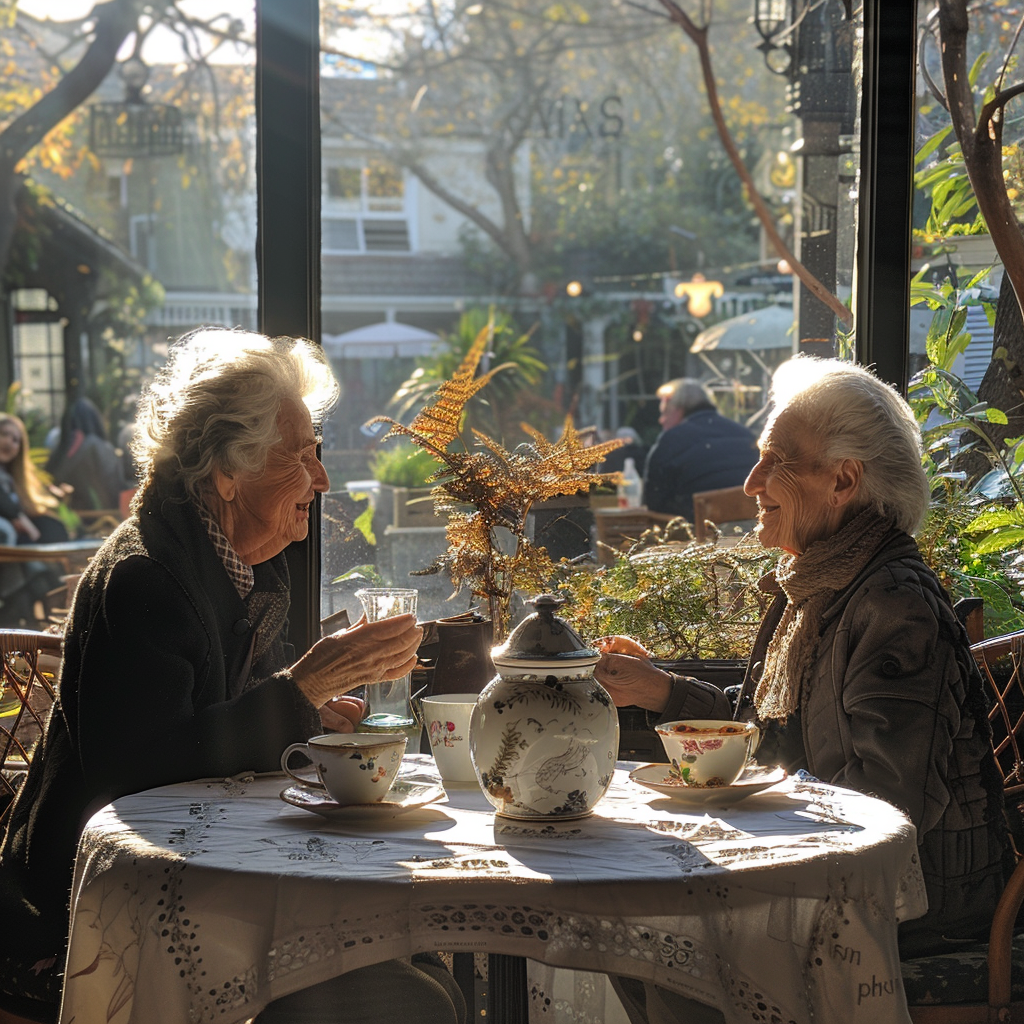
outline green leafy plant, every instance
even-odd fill
[[[751,534],[730,548],[712,543],[678,546],[661,533],[652,542],[649,532],[612,564],[593,571],[581,567],[559,573],[558,589],[570,599],[559,613],[588,636],[623,634],[637,639],[659,660],[746,658],[771,597],[757,587],[758,580],[776,564],[778,552],[765,550]]]
[[[1020,628],[1024,618],[1021,595],[1024,584],[1024,556],[1018,554],[1024,541],[1024,496],[1020,469],[1024,458],[1024,438],[1000,439],[989,427],[1008,423],[1005,413],[982,401],[953,370],[954,362],[972,340],[965,326],[969,296],[988,272],[983,271],[959,286],[947,280],[937,287],[924,282],[920,273],[912,284],[912,301],[924,303],[935,312],[925,341],[929,365],[912,379],[907,397],[922,428],[925,467],[933,492],[927,518],[917,537],[924,556],[953,598],[980,596],[984,598],[988,628],[1002,633]],[[1003,472],[1012,497],[989,497],[970,486],[972,477],[963,466],[971,456]]]
[[[370,461],[370,469],[375,479],[384,484],[397,487],[422,488],[431,486],[431,478],[438,468],[437,460],[429,451],[407,443],[377,449]]]

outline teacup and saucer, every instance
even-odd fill
[[[664,723],[655,727],[671,763],[645,766],[629,773],[634,782],[661,794],[690,803],[732,803],[784,780],[787,774],[780,768],[764,768],[751,761],[760,739],[760,729],[753,723],[728,720],[687,720]]]
[[[297,784],[283,790],[280,797],[287,803],[332,819],[387,818],[430,802],[444,795],[443,787],[397,779],[408,740],[404,734],[356,733],[331,733],[313,737],[304,743],[293,743],[282,753],[281,767]],[[313,762],[317,778],[300,774],[290,766],[295,752],[300,752]]]

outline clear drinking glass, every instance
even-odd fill
[[[410,752],[419,751],[420,726],[411,706],[411,673],[398,679],[368,684],[365,688],[366,711],[358,730],[366,732],[404,732],[410,739]],[[356,591],[356,596],[360,601],[369,622],[408,613],[416,615],[418,591],[414,589],[386,588],[366,588]]]

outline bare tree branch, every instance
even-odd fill
[[[947,104],[964,159],[965,168],[978,205],[1020,306],[1024,311],[1024,239],[1008,196],[1002,172],[1003,111],[1007,102],[1024,91],[1024,83],[998,91],[977,116],[973,91],[969,78],[967,43],[969,28],[967,0],[937,0],[943,75]]]
[[[707,40],[709,24],[698,26],[674,0],[660,0],[670,19],[681,27],[697,48],[710,110],[721,142],[745,188],[748,196],[763,227],[778,255],[786,260],[803,285],[833,312],[847,327],[853,324],[853,313],[806,268],[800,262],[785,243],[738,150],[725,120],[720,104]]]

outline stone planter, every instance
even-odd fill
[[[375,513],[375,533],[378,520],[381,527],[380,533],[388,526],[401,527],[433,527],[445,524],[435,516],[431,488],[409,488],[380,484],[378,501]]]
[[[554,562],[564,558],[571,559],[591,551],[591,529],[594,521],[589,493],[584,494],[559,496],[533,505],[527,518],[527,535],[535,546],[544,547]]]

